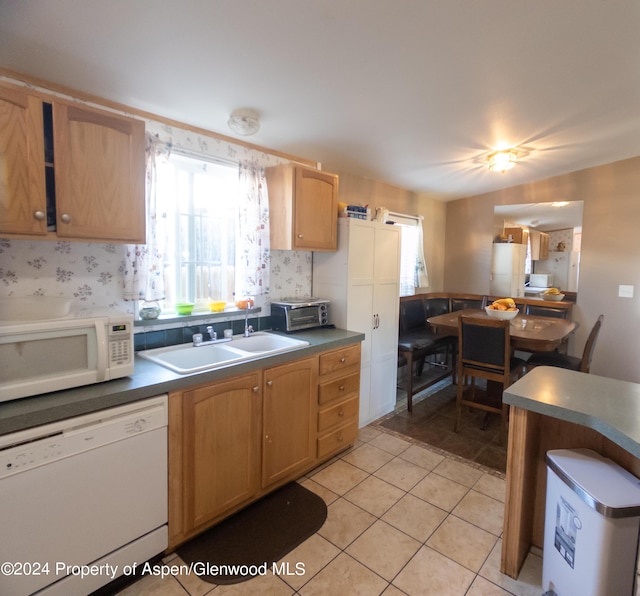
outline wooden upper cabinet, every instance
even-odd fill
[[[270,211],[270,244],[272,249],[319,251],[335,251],[337,247],[337,225],[338,179],[337,175],[294,164],[283,164],[266,169]]]
[[[56,191],[56,217],[57,237],[62,238],[145,243],[145,129],[142,121],[66,102],[54,102],[53,115]]]
[[[139,243],[145,243],[145,125],[142,121],[52,97],[27,88],[0,82],[0,233],[9,237]]]
[[[32,95],[24,89],[0,86],[0,232],[15,234],[43,235],[47,234],[44,156],[44,136],[42,103],[39,97]]]
[[[540,260],[547,260],[549,256],[549,234],[535,230],[530,230],[531,250],[531,259],[535,261]]]

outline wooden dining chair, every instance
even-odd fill
[[[524,372],[524,361],[512,356],[509,326],[511,321],[460,315],[458,322],[458,339],[459,343],[458,362],[458,382],[454,431],[458,433],[463,406],[476,408],[487,412],[501,414],[500,444],[503,445],[507,434],[508,406],[502,400],[502,391]],[[493,403],[477,400],[475,378],[482,378],[488,382],[493,381],[501,385],[499,394]]]
[[[588,373],[590,370],[590,366],[596,341],[605,317],[601,314],[594,325],[588,337],[584,347],[583,353],[581,358],[557,352],[539,352],[535,353],[527,360],[526,365],[527,371],[537,366],[552,366]]]

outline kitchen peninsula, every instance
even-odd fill
[[[504,401],[511,405],[510,416],[503,545],[500,571],[516,579],[531,546],[542,548],[544,537],[544,518],[546,491],[546,474],[545,453],[551,449],[570,448],[589,448],[616,462],[636,476],[640,476],[640,384],[552,367],[537,367],[504,391]]]

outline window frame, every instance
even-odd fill
[[[172,186],[163,193],[163,209],[168,221],[167,231],[170,236],[167,240],[167,248],[163,264],[164,269],[165,299],[161,301],[163,313],[170,314],[175,312],[175,303],[194,302],[194,313],[209,311],[209,302],[220,300],[232,303],[235,279],[239,196],[237,192],[235,205],[227,199],[233,194],[226,194],[229,189],[223,189],[224,184],[231,184],[232,179],[238,180],[238,163],[177,150],[172,153],[159,168],[171,165]],[[208,168],[221,172],[227,170],[224,176],[220,176],[222,192],[225,198],[221,200],[216,194],[218,204],[207,212],[203,212],[198,204],[203,198],[196,195],[199,191],[196,176]],[[207,251],[204,244],[198,247],[198,237],[205,238],[206,220],[217,219],[213,212],[217,209],[227,210],[223,220],[227,222],[215,226],[215,233],[225,232],[224,238],[218,243],[219,257],[216,261],[205,258]],[[218,277],[221,290],[227,285],[226,296],[219,295],[218,290],[211,290],[212,279],[211,268],[219,267]],[[186,188],[188,192],[173,200],[168,198],[168,194]],[[160,183],[169,182],[167,169],[159,177]],[[186,201],[187,209],[183,209]]]

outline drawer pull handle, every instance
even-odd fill
[[[346,390],[345,389],[345,387],[346,386],[343,385],[339,386],[339,390],[342,391]]]
[[[338,414],[341,417],[345,416],[344,415],[344,411],[341,409]]]
[[[343,356],[340,360],[341,364],[342,363],[346,362],[346,358],[344,357]]]

